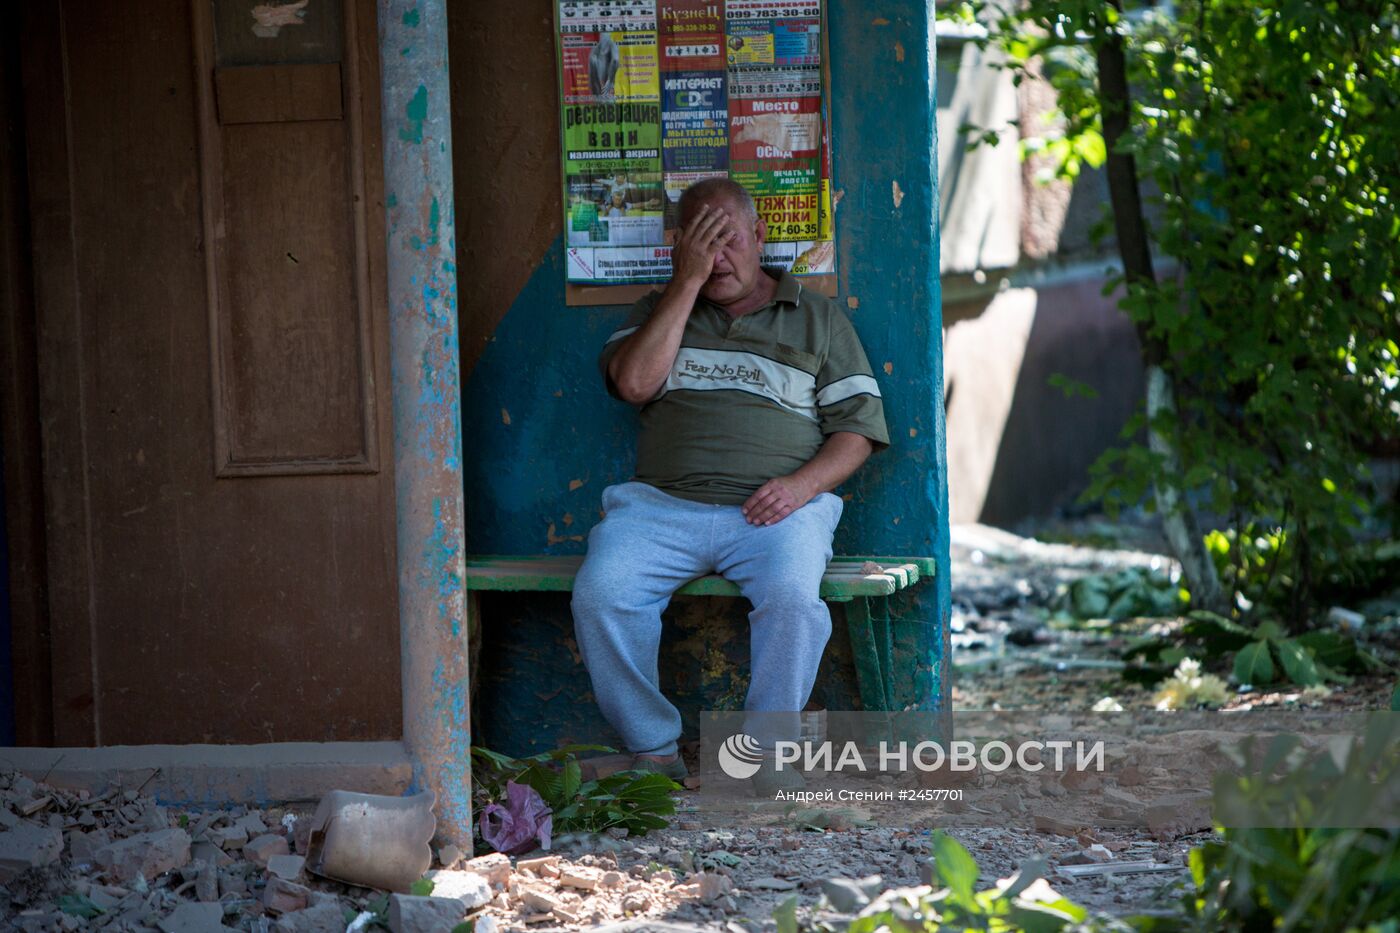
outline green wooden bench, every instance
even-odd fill
[[[935,576],[935,560],[927,557],[849,556],[832,560],[822,581],[820,595],[824,600],[845,603],[845,613],[863,709],[874,711],[902,710],[893,679],[894,649],[887,598]],[[475,651],[480,642],[476,630],[480,616],[477,595],[482,592],[571,592],[583,556],[478,555],[467,558],[465,585],[469,602],[472,654],[471,677],[475,684]],[[716,574],[695,579],[677,590],[676,595],[741,596],[738,586]]]

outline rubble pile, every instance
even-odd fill
[[[0,775],[0,924],[33,933],[90,929],[168,933],[215,933],[226,930],[254,930],[281,933],[335,933],[384,926],[407,932],[449,930],[494,896],[486,880],[462,871],[447,897],[392,894],[316,878],[304,869],[310,824],[309,810],[232,808],[214,811],[171,810],[136,790],[111,789],[99,795],[50,787],[13,772]]]
[[[318,877],[306,871],[312,807],[198,811],[168,808],[136,790],[112,789],[99,795],[53,788],[13,773],[0,777],[0,926],[38,933],[84,930],[202,933],[229,930],[314,933],[383,928],[410,933],[448,931],[468,919],[479,933],[525,929],[583,929],[647,917],[697,923],[696,929],[722,927],[733,918],[768,915],[771,904],[806,886],[815,897],[820,876],[841,874],[848,860],[835,846],[812,846],[797,859],[801,833],[775,826],[736,831],[704,830],[699,822],[637,839],[618,832],[562,841],[569,849],[512,860],[499,852],[473,858],[444,845],[415,894],[386,892]],[[884,830],[863,864],[916,878],[914,852],[923,845],[914,833]]]

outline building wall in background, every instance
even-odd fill
[[[1044,82],[1028,81],[1015,88],[1008,74],[996,68],[997,55],[950,33],[939,37],[939,139],[950,508],[951,520],[1009,526],[1068,505],[1087,482],[1087,467],[1112,443],[1142,395],[1142,376],[1134,328],[1101,289],[1116,259],[1111,240],[1095,246],[1089,235],[1108,201],[1101,173],[1088,171],[1076,182],[1040,183],[1044,160],[1020,158],[1019,139],[1044,131],[1043,115],[1053,108],[1053,93]],[[967,151],[960,129],[966,124],[1002,131],[1001,143]],[[1047,380],[1057,373],[1094,388],[1097,398],[1067,397]]]

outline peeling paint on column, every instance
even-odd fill
[[[384,131],[388,295],[389,299],[404,740],[414,764],[413,790],[430,789],[435,793],[439,842],[471,847],[470,723],[462,481],[461,382],[457,332],[458,315],[447,60],[445,0],[383,0],[378,7]]]
[[[417,91],[404,108],[407,121],[405,127],[399,131],[399,138],[403,141],[415,144],[421,144],[423,140],[423,123],[426,117],[428,104],[428,92],[426,87],[420,84]]]

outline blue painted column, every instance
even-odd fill
[[[414,762],[414,790],[431,789],[437,797],[438,839],[471,850],[470,722],[464,565],[461,412],[446,13],[445,0],[380,0],[378,18],[382,90],[382,113],[397,523],[397,545],[404,741]]]
[[[929,711],[949,710],[948,644],[951,601],[939,249],[935,5],[929,0],[831,0],[828,10],[834,93],[831,100],[834,188],[843,194],[835,215],[840,289],[881,384],[892,441],[891,449],[873,457],[845,487],[856,499],[837,535],[837,552],[932,555],[939,564],[933,586],[920,586],[912,599],[898,601],[891,630],[896,659],[893,690],[901,705]]]

